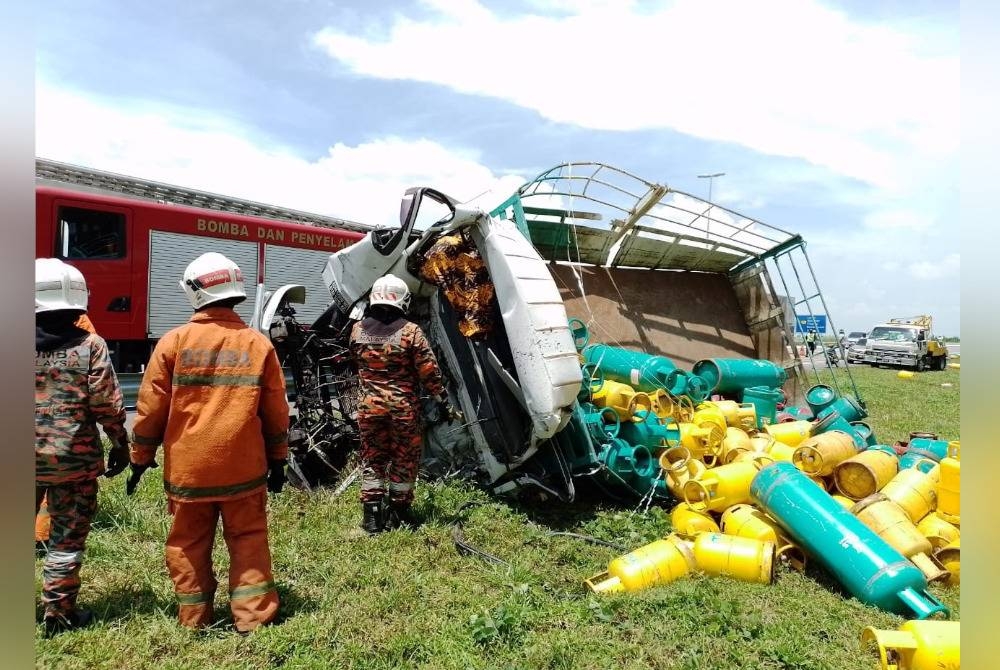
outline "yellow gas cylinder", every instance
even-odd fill
[[[659,458],[659,463],[664,472],[664,479],[670,491],[678,498],[682,498],[682,487],[690,479],[699,477],[707,470],[707,466],[701,460],[693,458],[687,448],[680,446],[675,446],[664,451]]]
[[[808,475],[824,477],[832,473],[837,464],[859,453],[853,440],[846,432],[832,430],[808,438],[800,443],[793,453],[792,462],[797,467]]]
[[[709,469],[697,479],[689,479],[682,487],[683,499],[695,509],[721,512],[731,505],[750,502],[750,488],[751,482],[761,467],[774,461],[767,456],[758,456],[751,462],[739,461]]]
[[[861,638],[861,648],[866,651],[872,644],[877,647],[882,670],[960,670],[960,622],[954,621],[924,620],[906,621],[897,631],[882,630],[871,627],[864,628]]]
[[[696,410],[692,418],[691,423],[702,425],[706,423],[711,423],[717,426],[724,432],[728,426],[725,416],[719,407],[714,402],[706,401],[697,405]]]
[[[937,512],[931,512],[922,519],[917,525],[918,531],[927,538],[935,550],[939,549],[952,542],[958,540],[960,536],[960,532],[957,527],[941,518]]]
[[[949,575],[939,561],[932,556],[933,549],[929,541],[921,534],[902,508],[882,494],[877,493],[857,503],[850,511],[861,521],[895,549],[908,558],[920,569],[929,582],[948,579]]]
[[[676,535],[672,534],[663,539],[653,542],[611,561],[608,570],[584,581],[590,590],[597,593],[606,593],[626,591],[637,591],[674,581],[688,574],[694,565],[694,559],[689,545]]]
[[[836,487],[844,496],[857,500],[867,497],[877,492],[887,484],[898,471],[898,458],[893,454],[878,450],[866,450],[851,457],[836,466],[833,474]]]
[[[768,455],[776,461],[792,461],[795,452],[797,448],[770,438],[771,441],[767,450]]]
[[[675,403],[673,398],[665,389],[658,389],[647,394],[650,398],[652,405],[652,411],[658,418],[665,419],[672,419],[675,407]]]
[[[948,447],[948,455],[940,463],[940,480],[937,486],[937,511],[941,518],[955,525],[960,525],[960,446],[959,441],[951,441]]]
[[[915,377],[915,373],[911,371],[901,370],[897,373],[897,377],[901,379],[911,379]]]
[[[829,478],[815,475],[807,475],[807,477],[825,491],[829,492],[833,490],[833,486]]]
[[[713,465],[717,460],[722,441],[725,436],[724,429],[720,428],[713,422],[706,422],[700,425],[692,423],[677,423],[680,433],[680,445],[686,447],[690,453],[692,458],[704,460],[706,464]]]
[[[937,551],[935,556],[938,560],[949,572],[950,576],[946,583],[950,585],[958,585],[960,582],[960,541],[957,537],[955,540]]]
[[[804,553],[789,541],[775,521],[762,511],[748,504],[739,504],[728,508],[721,516],[721,529],[724,534],[750,538],[774,543],[776,547],[776,558],[785,561],[795,569],[804,570],[806,561]]]
[[[621,421],[632,420],[636,412],[640,410],[652,411],[652,400],[648,394],[635,391],[631,386],[606,379],[599,389],[593,392],[591,402],[598,407],[609,407],[615,410]]]
[[[727,427],[725,435],[720,446],[719,459],[722,463],[727,463],[732,461],[738,454],[752,452],[753,450],[750,436],[740,428],[734,427]]]
[[[694,564],[695,568],[711,576],[725,576],[745,581],[769,584],[773,581],[775,550],[775,543],[750,538],[714,533],[701,533],[694,538],[693,546]]]
[[[728,426],[742,429],[745,431],[751,431],[755,429],[757,424],[756,407],[753,403],[739,403],[729,400],[721,400],[717,401],[713,401],[718,407],[725,417]]]
[[[777,441],[793,447],[797,447],[810,436],[810,432],[813,426],[812,421],[800,420],[781,423],[776,423],[765,426],[765,430],[769,434]]]
[[[926,459],[917,462],[916,467],[901,470],[882,488],[880,492],[904,509],[913,523],[917,523],[930,512],[935,510],[937,497],[936,489],[940,476],[940,467],[936,463],[926,474],[918,468]]]
[[[694,402],[687,395],[675,396],[674,419],[677,423],[691,423],[695,410]]]
[[[857,502],[842,495],[836,494],[832,494],[832,498],[840,504],[846,509],[850,510]]]
[[[707,512],[697,511],[688,504],[683,502],[675,506],[671,512],[671,523],[675,532],[686,536],[693,536],[701,532],[721,532],[719,526]]]

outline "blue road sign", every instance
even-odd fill
[[[827,315],[797,315],[795,331],[797,333],[806,333],[810,328],[814,328],[818,334],[825,334],[827,331]]]

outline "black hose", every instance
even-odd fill
[[[487,552],[480,550],[468,543],[465,537],[462,522],[462,514],[467,509],[485,504],[478,501],[469,501],[461,505],[456,513],[456,520],[452,528],[451,535],[458,554],[465,556],[471,555],[494,565],[499,565],[510,566],[509,563],[498,557]]]

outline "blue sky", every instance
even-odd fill
[[[418,0],[413,2],[209,1],[171,7],[97,0],[87,3],[49,1],[40,12],[37,24],[36,150],[39,156],[372,223],[391,221],[403,188],[430,184],[462,200],[487,192],[482,204],[494,204],[544,169],[566,161],[599,161],[704,197],[708,187],[696,174],[726,172],[714,182],[713,200],[778,227],[802,233],[836,324],[849,330],[864,329],[882,318],[931,313],[941,334],[959,334],[958,119],[958,3],[679,0],[672,2]]]

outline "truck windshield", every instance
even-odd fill
[[[915,330],[906,328],[882,327],[875,327],[867,339],[871,340],[884,341],[909,342],[915,341]]]

